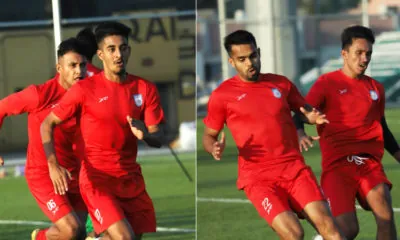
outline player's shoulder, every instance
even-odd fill
[[[380,88],[383,88],[384,87],[382,83],[375,79],[369,76],[365,75],[364,74],[365,79],[369,81],[374,85]]]
[[[137,84],[146,86],[151,87],[156,87],[156,84],[152,82],[151,81],[139,76],[131,74],[128,74],[128,75],[130,82],[137,82]]]
[[[237,87],[241,87],[242,85],[242,83],[238,76],[239,75],[236,75],[232,77],[218,83],[218,86],[212,91],[215,92],[224,92],[228,91],[233,88]]]
[[[58,80],[58,76],[56,76],[53,78],[48,80],[43,83],[35,85],[33,84],[27,87],[27,88],[31,88],[33,90],[37,91],[38,95],[39,94],[43,93],[44,94],[50,91],[53,91],[59,87],[58,84],[59,86]]]
[[[321,75],[319,77],[317,80],[319,82],[324,82],[338,80],[342,78],[342,76],[340,75],[342,75],[340,70],[336,70],[334,71],[328,72]]]
[[[260,78],[262,81],[271,82],[275,84],[278,84],[291,85],[292,83],[289,78],[283,75],[271,73],[263,73],[265,74],[260,74]]]
[[[77,82],[73,87],[77,88],[78,87],[84,89],[92,89],[95,84],[96,86],[96,82],[98,83],[101,79],[102,76],[100,75],[103,73],[98,73],[91,76],[85,78]]]

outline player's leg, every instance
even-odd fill
[[[390,193],[389,188],[386,184],[382,183],[372,189],[367,195],[367,201],[372,210],[375,217],[378,229],[377,234],[377,239],[397,239],[397,234],[395,224],[394,215],[392,207],[392,202]]]
[[[254,184],[246,186],[244,190],[248,198],[252,203],[261,217],[265,219],[281,239],[302,239],[304,236],[304,232],[297,218],[291,209],[288,203],[288,193],[275,182],[259,182]]]
[[[119,221],[114,223],[110,226],[107,228],[106,233],[103,237],[99,238],[102,240],[111,239],[125,239],[127,240],[134,239],[136,240],[135,235],[129,223],[126,219],[123,219]]]
[[[304,212],[306,216],[312,224],[323,237],[325,239],[343,239],[343,238],[337,225],[336,224],[323,195],[322,194],[315,177],[310,168],[302,170],[297,177],[293,180],[292,184],[289,188],[290,200],[290,204],[297,213]]]
[[[286,211],[279,214],[273,219],[271,227],[272,227],[275,232],[279,235],[280,239],[286,239],[284,240],[295,239],[304,239],[304,231],[300,224],[300,223],[296,215],[296,214],[291,211]]]
[[[307,215],[307,217],[314,227],[324,239],[345,239],[334,219],[327,205],[326,201],[315,201],[309,203],[304,207],[304,211]]]
[[[36,234],[32,233],[32,239],[38,240],[47,239],[84,239],[84,231],[78,217],[73,210],[66,195],[59,195],[55,194],[53,185],[51,181],[48,173],[40,174],[36,172],[33,177],[27,173],[27,181],[29,189],[40,207],[45,214],[54,224],[48,229],[42,229],[36,232]]]
[[[67,192],[67,196],[72,207],[76,213],[77,216],[80,222],[80,227],[83,229],[80,231],[84,232],[84,235],[87,235],[85,224],[87,220],[88,216],[88,211],[86,206],[83,200],[79,190],[79,185],[77,184],[72,186],[71,186],[68,193]]]
[[[321,186],[324,194],[328,202],[331,211],[341,232],[342,232],[347,239],[355,239],[359,232],[359,224],[357,218],[355,206],[355,201],[358,187],[357,165],[353,163],[349,163],[345,158],[334,169],[323,172],[321,178]]]
[[[155,212],[152,201],[146,191],[128,201],[121,202],[120,204],[122,207],[127,220],[132,228],[135,234],[135,239],[140,239],[144,233],[150,233],[156,231],[156,221]]]
[[[92,182],[94,183],[81,184],[81,193],[87,207],[92,220],[94,229],[97,234],[106,233],[99,239],[134,239],[134,233],[130,225],[126,220],[122,209],[119,202],[113,194],[110,186],[103,182]]]
[[[380,163],[376,161],[368,161],[367,163],[363,168],[363,176],[360,182],[360,190],[358,196],[359,204],[365,209],[372,210],[377,224],[377,239],[397,239],[397,235],[392,205],[392,201],[390,193],[391,184],[387,178]]]
[[[85,233],[84,229],[82,225],[78,219],[78,216],[74,213],[70,213],[65,216],[61,218],[51,227],[46,231],[46,238],[47,240],[70,239],[74,239],[81,240],[85,239]],[[42,239],[38,239],[36,240],[40,240]]]

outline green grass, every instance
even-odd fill
[[[197,210],[197,229],[198,239],[216,240],[241,239],[245,240],[250,239],[254,240],[259,239],[279,239],[268,225],[265,220],[260,217],[252,204],[246,203],[219,203],[198,201]],[[227,136],[227,146],[221,161],[214,161],[211,156],[204,152],[201,143],[201,138],[204,128],[202,119],[198,119],[198,133],[197,140],[198,144],[197,161],[197,198],[233,198],[246,199],[244,192],[236,190],[237,166],[237,151],[233,139],[226,129]],[[400,165],[386,152],[383,161],[387,176],[393,182],[392,197],[394,207],[400,208],[400,188],[398,183],[400,182]],[[360,224],[360,232],[357,239],[375,239],[376,229],[376,225],[373,217],[371,213],[359,209],[357,212]],[[400,141],[400,110],[388,109],[386,113],[387,122],[395,137]],[[318,178],[321,172],[320,159],[320,149],[316,146],[304,154],[307,164],[311,166]],[[315,232],[308,223],[302,222],[305,232],[305,239],[311,239]],[[396,212],[395,215],[397,228],[397,232],[400,233],[400,212]],[[313,126],[306,131],[310,134],[315,132]]]
[[[141,164],[148,191],[155,205],[158,227],[170,228],[195,229],[195,182],[189,182],[174,159],[172,155],[165,156],[143,157],[138,160]],[[9,177],[0,180],[0,220],[48,221],[37,205],[30,193],[23,177]],[[33,229],[39,227],[31,225],[2,225],[0,222],[0,240],[25,240],[30,239],[30,234]],[[168,240],[195,239],[195,233],[159,232],[145,235],[144,234],[143,240]],[[194,180],[195,177],[195,153],[183,153],[178,155]]]

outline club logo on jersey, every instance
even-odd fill
[[[272,91],[272,92],[274,96],[274,97],[279,98],[281,98],[281,93],[277,88],[273,88]]]
[[[141,94],[134,94],[133,97],[134,100],[137,107],[138,107],[142,106],[143,102],[143,99]]]
[[[370,95],[372,100],[374,100],[374,101],[378,99],[378,95],[376,91],[372,90],[370,90]]]

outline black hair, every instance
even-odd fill
[[[85,46],[84,51],[85,51],[84,54],[86,58],[90,61],[92,61],[93,56],[96,54],[97,48],[97,44],[95,36],[91,28],[89,27],[82,29],[76,36],[77,39],[82,42],[83,45]]]
[[[98,45],[102,42],[105,37],[114,35],[118,35],[128,39],[131,29],[125,25],[121,23],[113,21],[111,22],[107,22],[99,24],[95,30],[95,35],[96,41]]]
[[[372,30],[369,28],[363,26],[358,25],[352,26],[351,26],[344,29],[341,35],[342,46],[342,50],[346,49],[353,44],[353,39],[365,39],[371,43],[372,44],[374,44],[375,40],[374,34]]]
[[[232,45],[249,44],[254,44],[256,48],[257,46],[255,38],[252,33],[249,32],[245,30],[238,30],[232,33],[231,33],[225,37],[224,42],[224,46],[226,50],[229,54],[231,53]]]
[[[78,39],[71,37],[73,38],[69,38],[61,42],[58,47],[57,53],[57,57],[59,58],[70,52],[74,52],[80,54],[84,56],[84,50],[85,48],[81,41],[78,40]]]

